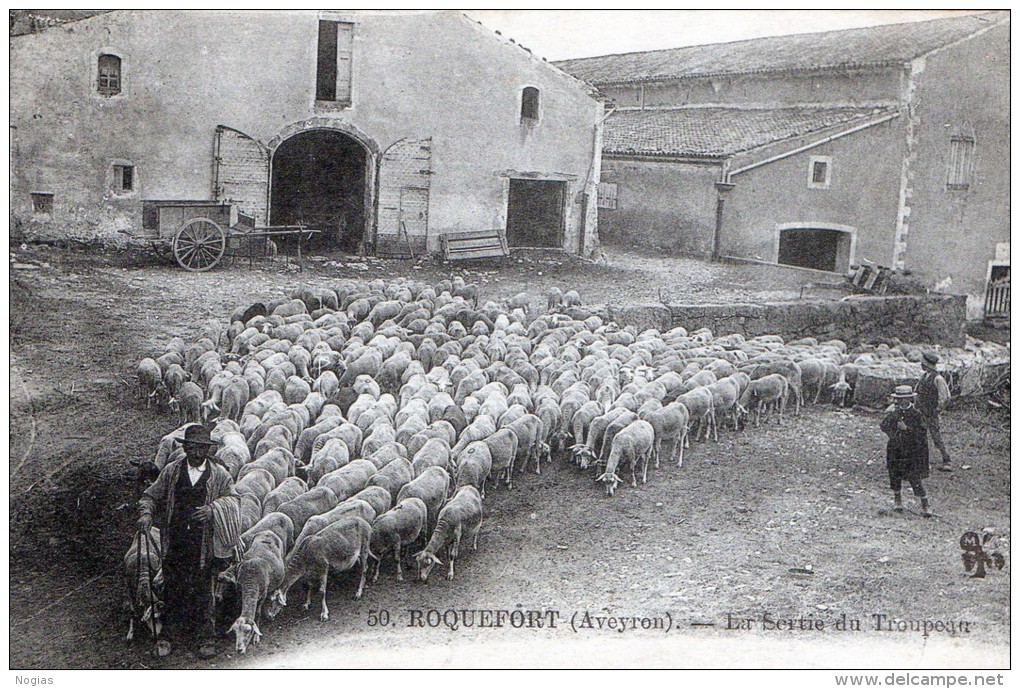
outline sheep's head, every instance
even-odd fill
[[[607,495],[612,496],[614,495],[616,487],[621,482],[620,478],[615,473],[611,474],[607,472],[599,476],[596,480],[598,482],[605,482],[607,491]]]
[[[596,456],[593,449],[583,444],[576,444],[569,448],[573,453],[575,461],[581,469],[586,469],[590,463]]]
[[[235,633],[235,647],[238,653],[244,654],[249,644],[258,644],[262,635],[255,621],[240,616],[233,624],[229,631]]]
[[[436,564],[442,565],[443,564],[436,555],[427,551],[421,551],[414,557],[419,569],[419,577],[422,581],[426,581],[431,570]]]

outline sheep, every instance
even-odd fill
[[[416,473],[412,464],[403,458],[396,458],[383,467],[368,479],[368,486],[378,486],[387,489],[394,500],[402,487],[415,478]]]
[[[295,476],[291,476],[283,481],[263,499],[262,503],[263,511],[263,517],[277,510],[280,505],[308,491],[308,485],[301,479]]]
[[[536,466],[536,474],[541,474],[541,460],[543,437],[543,426],[540,418],[532,414],[528,414],[506,426],[517,436],[518,444],[517,455],[514,463],[522,459],[520,473],[524,473],[529,463],[534,459]]]
[[[467,446],[458,459],[458,465],[456,469],[454,491],[458,490],[465,485],[472,485],[479,490],[481,497],[485,498],[485,483],[491,473],[492,465],[492,457],[488,445],[480,441],[474,441]]]
[[[490,451],[491,463],[490,475],[495,475],[497,483],[500,477],[504,478],[508,490],[513,488],[513,470],[518,448],[518,437],[511,429],[502,429],[481,439],[486,445]]]
[[[386,489],[379,486],[369,486],[348,499],[350,501],[363,500],[373,507],[377,514],[381,514],[390,508],[394,503],[394,499]]]
[[[570,290],[564,293],[562,303],[563,307],[580,307],[582,304],[579,293],[575,290]]]
[[[721,416],[728,413],[732,416],[735,430],[739,428],[736,404],[740,394],[737,383],[731,379],[727,378],[705,386],[712,396],[712,429],[714,440],[718,443],[718,421]]]
[[[179,364],[173,363],[168,366],[162,378],[164,387],[168,398],[168,405],[172,411],[178,411],[178,396],[184,383],[188,380],[187,374]]]
[[[353,516],[360,517],[371,523],[379,513],[371,504],[364,500],[351,498],[340,502],[332,509],[322,514],[315,515],[309,518],[295,539],[295,545],[308,537],[316,534],[326,527],[346,517]]]
[[[743,393],[737,402],[740,413],[745,415],[749,413],[750,408],[753,403],[755,410],[755,428],[760,427],[760,420],[763,407],[770,404],[777,408],[779,413],[778,422],[782,426],[782,419],[789,391],[789,385],[787,379],[782,374],[771,374],[762,378],[752,381]]]
[[[163,371],[159,364],[152,358],[144,358],[138,363],[137,372],[139,396],[145,398],[147,407],[155,400],[158,404],[160,395],[166,394],[167,389],[163,381]]]
[[[428,509],[427,534],[431,534],[440,510],[449,492],[450,477],[447,471],[441,467],[433,466],[414,479],[403,486],[398,493],[396,501],[398,503],[407,498],[415,497],[421,499]]]
[[[669,441],[671,449],[669,456],[670,460],[679,453],[677,468],[682,467],[684,444],[687,438],[690,420],[690,412],[682,402],[673,402],[658,410],[652,411],[640,417],[650,423],[655,433],[655,441],[653,455],[658,469],[661,452],[664,444]]]
[[[546,310],[551,312],[558,308],[563,303],[563,292],[556,286],[549,288],[546,292]]]
[[[447,579],[452,580],[454,576],[454,564],[458,554],[460,542],[465,533],[472,541],[472,550],[477,550],[478,537],[482,521],[482,502],[479,492],[474,486],[469,485],[460,488],[451,500],[440,511],[436,525],[424,550],[414,556],[419,568],[419,578],[425,582],[434,564],[443,564],[436,554],[441,548],[446,547],[449,564]]]
[[[316,486],[322,486],[331,490],[338,500],[345,500],[363,489],[367,486],[369,478],[377,472],[376,467],[369,460],[359,459],[351,462],[325,475],[317,482]]]
[[[359,517],[351,517],[333,524],[298,544],[286,559],[284,581],[273,594],[273,599],[281,606],[286,606],[287,591],[298,581],[308,579],[319,582],[319,591],[322,597],[321,622],[329,621],[329,612],[326,601],[326,590],[329,571],[343,572],[351,569],[356,564],[360,564],[361,576],[355,600],[361,600],[366,579],[369,557],[373,557],[370,548],[372,529],[369,523]],[[311,594],[311,589],[304,609],[310,608]]]
[[[595,417],[588,425],[587,438],[575,438],[575,444],[569,448],[574,453],[575,461],[582,470],[587,468],[589,460],[596,460],[599,454],[598,450],[602,447],[604,435],[609,426],[622,414],[626,414],[627,410],[619,407],[607,410],[605,414]]]
[[[264,531],[270,531],[278,535],[284,544],[285,552],[289,551],[295,541],[295,536],[293,522],[288,516],[280,512],[276,511],[269,513],[240,535],[239,540],[240,547],[242,552],[248,548],[255,536]]]
[[[234,485],[235,491],[240,495],[250,495],[256,498],[260,502],[276,487],[276,481],[272,474],[267,470],[263,468],[256,468],[256,470],[247,473],[238,479]]]
[[[261,501],[255,496],[251,494],[241,494],[239,501],[239,513],[240,517],[239,526],[239,532],[245,532],[260,520],[262,516],[262,510]]]
[[[233,431],[223,434],[219,440],[221,444],[215,453],[215,459],[227,469],[233,479],[237,479],[240,468],[251,461],[251,455],[242,433]]]
[[[324,513],[334,508],[338,502],[336,495],[328,488],[318,486],[282,504],[277,510],[290,518],[293,524],[295,533],[300,533],[308,519],[315,515]]]
[[[185,381],[181,387],[177,399],[179,411],[179,421],[189,423],[202,423],[202,403],[204,398],[204,394],[200,386],[191,381]]]
[[[411,464],[415,477],[419,476],[430,467],[437,466],[444,468],[447,472],[452,471],[451,452],[449,445],[445,440],[437,438],[430,438],[414,456]]]
[[[239,562],[218,575],[218,581],[235,584],[241,591],[241,613],[228,631],[235,633],[235,647],[238,653],[244,654],[249,644],[258,644],[262,635],[258,626],[263,606],[267,599],[282,583],[284,575],[284,543],[278,535],[271,531],[263,531],[255,536]]]
[[[842,366],[839,371],[839,378],[837,382],[828,387],[832,392],[832,403],[842,407],[846,405],[847,400],[851,398],[852,386],[847,379],[847,366]]]
[[[125,641],[131,642],[134,637],[134,628],[136,619],[149,629],[154,639],[158,638],[162,628],[162,604],[160,597],[163,584],[163,578],[161,566],[161,545],[159,529],[154,527],[145,532],[137,532],[123,560],[127,598],[126,607],[129,614],[129,626]]]
[[[397,580],[403,581],[401,562],[401,553],[402,547],[415,542],[420,536],[426,525],[428,513],[425,503],[420,498],[410,497],[399,502],[390,510],[380,515],[372,522],[371,551],[377,559],[374,581],[378,580],[383,556],[392,551],[396,560]]]
[[[260,468],[268,471],[274,477],[274,487],[279,485],[289,477],[295,475],[295,460],[290,451],[284,448],[275,448],[257,459],[242,466],[238,473],[238,480],[243,479],[247,474]]]
[[[822,387],[824,386],[826,369],[824,363],[818,359],[813,358],[798,362],[801,372],[802,389],[807,397],[807,390],[813,391],[813,401],[817,403]]]
[[[705,387],[698,387],[679,396],[675,401],[682,404],[688,409],[691,428],[697,423],[696,437],[698,432],[704,427],[706,441],[710,430],[715,424],[713,398],[711,392]]]
[[[349,463],[350,459],[350,452],[346,444],[342,439],[336,438],[330,440],[312,457],[311,461],[305,468],[308,483],[314,486],[327,474]]]
[[[632,487],[637,487],[636,473],[638,462],[643,463],[643,482],[646,482],[648,460],[654,449],[655,437],[654,430],[651,424],[642,420],[636,420],[614,436],[605,472],[595,480],[605,482],[608,496],[613,496],[620,479],[615,472],[623,461],[630,463],[632,471]]]

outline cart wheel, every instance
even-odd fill
[[[198,272],[206,271],[217,265],[225,252],[226,239],[223,231],[218,224],[211,220],[204,218],[195,218],[184,224],[176,234],[173,241],[173,253],[178,264],[187,271]]]

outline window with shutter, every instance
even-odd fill
[[[969,190],[973,175],[973,162],[975,139],[968,137],[952,137],[950,141],[950,146],[947,177],[947,190]]]
[[[604,182],[600,182],[598,188],[598,208],[603,209],[617,209],[617,183]]]
[[[353,37],[354,23],[346,22],[319,20],[319,26],[316,83],[316,100],[337,102],[348,106],[351,102],[351,92]]]

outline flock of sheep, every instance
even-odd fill
[[[629,468],[633,487],[647,478],[648,462],[675,459],[679,468],[690,435],[716,438],[726,419],[737,429],[747,415],[782,414],[789,399],[796,408],[830,390],[836,397],[848,391],[845,343],[808,340],[786,343],[774,335],[750,339],[675,328],[667,332],[618,327],[583,308],[577,292],[550,291],[545,312],[533,314],[527,295],[479,306],[476,288],[457,279],[432,286],[412,281],[343,283],[334,290],[301,288],[285,298],[235,311],[228,326],[209,324],[192,345],[176,339],[161,357],[143,360],[138,367],[139,386],[148,400],[168,405],[185,424],[160,440],[153,469],[158,470],[183,453],[178,444],[190,422],[214,422],[215,458],[233,475],[241,506],[240,560],[218,577],[239,589],[243,608],[233,627],[238,652],[260,639],[259,618],[276,616],[294,583],[307,582],[306,610],[316,589],[322,595],[320,619],[327,620],[326,589],[328,573],[360,569],[359,599],[374,560],[376,581],[383,558],[391,556],[402,581],[404,552],[411,548],[420,579],[425,580],[435,565],[445,566],[451,580],[462,538],[476,548],[487,482],[511,484],[531,466],[536,474],[556,453],[589,470],[612,496]],[[134,546],[125,558],[130,600],[150,603],[134,607],[132,619],[152,615],[155,595]]]

